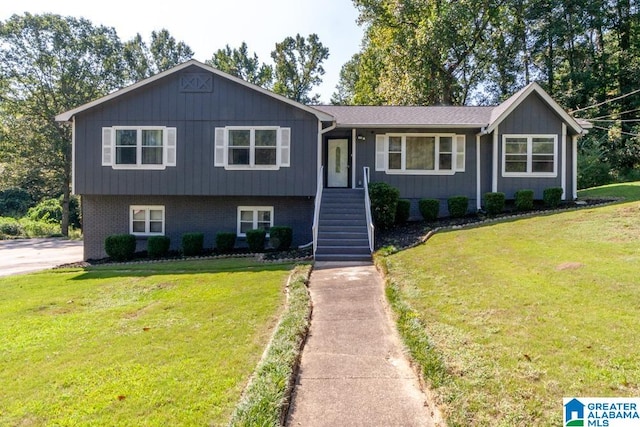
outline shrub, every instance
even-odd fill
[[[79,196],[71,196],[69,200],[69,225],[70,225],[77,229],[82,229],[81,201]],[[62,206],[62,196],[60,199],[60,203]]]
[[[515,206],[518,211],[528,211],[533,209],[534,205],[534,190],[523,189],[525,190],[520,190],[515,193]]]
[[[158,258],[166,256],[169,250],[170,246],[170,238],[165,236],[152,236],[148,238],[147,245],[147,253],[150,258]]]
[[[32,220],[27,217],[19,219],[19,223],[23,234],[24,235],[31,238],[36,237],[42,237],[61,236],[61,227],[59,223],[52,223],[44,221],[38,221]]]
[[[36,205],[35,207],[29,208],[27,215],[31,220],[38,221],[42,221],[52,223],[60,223],[62,219],[62,214],[63,210],[60,202],[56,199],[45,199]]]
[[[419,202],[419,209],[421,214],[425,220],[430,221],[434,221],[438,218],[440,207],[440,201],[436,199],[421,199]]]
[[[404,199],[399,199],[397,203],[396,213],[395,220],[396,224],[401,224],[407,222],[410,216],[410,208],[411,204],[410,200]]]
[[[9,236],[16,236],[20,235],[22,231],[19,223],[16,219],[9,217],[0,217],[0,239],[2,235]]]
[[[108,256],[114,260],[119,261],[125,261],[133,258],[136,247],[136,239],[134,235],[128,234],[109,235],[105,241],[105,250]]]
[[[469,199],[465,196],[452,196],[447,201],[448,210],[450,218],[459,218],[463,217],[467,214],[468,210],[468,203]]]
[[[246,232],[246,239],[248,247],[251,252],[263,252],[264,250],[266,238],[266,231],[263,229],[253,229]]]
[[[182,251],[185,256],[195,256],[200,254],[203,249],[204,237],[204,233],[186,233],[182,235]]]
[[[505,194],[501,192],[490,192],[484,194],[485,209],[489,215],[495,215],[500,214],[504,210],[505,204]]]
[[[399,197],[399,190],[383,182],[377,182],[369,184],[369,197],[370,197],[373,220],[376,225],[381,228],[386,228],[390,227],[394,224],[395,220],[397,205]]]
[[[216,234],[216,247],[219,252],[225,253],[230,252],[234,249],[236,241],[236,233],[232,232],[220,232]]]
[[[546,207],[554,208],[560,205],[563,193],[563,189],[560,187],[552,187],[550,188],[546,188],[543,192],[543,200]]]
[[[18,218],[25,216],[30,206],[33,206],[33,201],[30,195],[26,190],[19,188],[8,188],[0,192],[0,216],[4,216]]]
[[[292,228],[284,226],[275,226],[270,228],[269,232],[270,236],[269,240],[272,247],[279,251],[286,251],[291,247],[293,234],[292,233]]]

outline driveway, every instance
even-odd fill
[[[0,276],[5,276],[49,269],[62,264],[83,261],[83,242],[52,238],[48,239],[31,239],[9,240],[0,240]]]

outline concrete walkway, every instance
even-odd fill
[[[313,304],[313,310],[310,333],[302,354],[301,364],[287,421],[287,426],[436,426],[425,394],[420,390],[418,380],[403,354],[401,342],[387,309],[382,279],[373,265],[350,266],[344,263],[323,263],[317,262],[312,273],[309,287]]]

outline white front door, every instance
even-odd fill
[[[332,140],[328,140],[328,154],[327,177],[327,183],[328,187],[348,187],[348,175],[349,171],[348,164],[348,139],[334,139]]]

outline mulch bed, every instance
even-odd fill
[[[559,212],[573,209],[597,206],[614,202],[620,199],[587,199],[576,202],[566,202],[553,209],[545,207],[541,202],[535,201],[534,210],[525,212],[517,212],[512,201],[508,201],[502,214],[491,217],[482,213],[470,214],[462,218],[440,218],[436,221],[410,221],[404,224],[396,224],[392,228],[381,230],[376,228],[375,250],[391,246],[398,250],[415,246],[423,242],[428,233],[435,230],[477,225],[485,222],[521,216],[528,216],[553,212]]]

